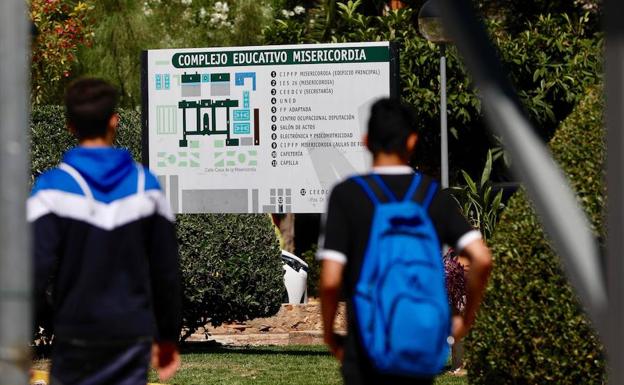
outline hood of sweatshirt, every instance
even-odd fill
[[[118,188],[121,183],[132,174],[136,172],[136,168],[135,163],[131,155],[127,150],[123,149],[108,147],[77,147],[68,151],[63,157],[63,161],[76,169],[83,177],[91,188],[101,193],[107,194]]]

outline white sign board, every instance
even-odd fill
[[[388,42],[247,47],[150,50],[143,54],[143,160],[158,177],[175,213],[286,213],[321,213],[324,209],[330,188],[341,179],[370,168],[370,158],[361,140],[366,130],[369,108],[374,100],[396,94],[397,59],[392,46]]]

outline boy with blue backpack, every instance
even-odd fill
[[[411,108],[396,100],[382,99],[373,105],[365,142],[373,157],[373,169],[371,173],[350,178],[335,186],[330,197],[317,257],[322,263],[320,290],[325,342],[341,364],[345,384],[431,384],[448,359],[450,345],[464,337],[473,322],[484,292],[491,267],[491,256],[478,231],[473,230],[461,213],[449,193],[440,189],[435,180],[412,169],[408,164],[418,139]],[[470,259],[471,266],[467,279],[467,301],[463,315],[451,315],[448,303],[441,250],[443,243],[452,246]],[[343,338],[334,333],[333,326],[341,290],[347,302],[347,337]]]

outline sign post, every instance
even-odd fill
[[[0,295],[0,384],[15,385],[28,383],[28,369],[30,365],[31,319],[31,266],[29,234],[25,214],[25,205],[28,194],[27,182],[28,168],[27,134],[28,128],[28,56],[29,27],[26,4],[23,0],[5,0],[0,2],[0,45],[7,54],[0,56],[0,81],[4,90],[0,95],[0,159],[0,179],[3,183],[0,192]]]
[[[610,371],[608,376],[609,384],[620,384],[624,382],[624,349],[622,327],[624,320],[624,284],[622,280],[622,274],[624,270],[624,239],[621,235],[624,224],[624,151],[624,114],[623,110],[624,102],[624,27],[621,22],[621,18],[624,14],[624,4],[616,0],[606,1],[605,19],[606,23],[606,79],[605,84],[607,109],[606,113],[607,173],[608,200],[607,207],[607,278],[609,294],[608,321],[607,332],[602,334],[602,339],[607,347]]]

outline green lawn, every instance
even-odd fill
[[[184,385],[213,384],[244,385],[248,384],[267,385],[323,385],[342,384],[336,361],[329,355],[323,346],[250,347],[239,347],[194,346],[183,349],[183,365],[176,375],[168,384]],[[456,377],[448,375],[443,375],[437,380],[436,385],[463,385],[467,384],[465,377]],[[157,382],[156,374],[152,371],[150,381]]]

